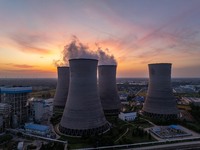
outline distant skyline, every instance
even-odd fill
[[[96,44],[104,49],[108,48],[110,53],[114,55],[118,63],[117,73],[117,77],[148,77],[148,63],[172,63],[172,77],[200,77],[200,0],[107,0],[42,0],[20,0],[16,1],[12,0],[0,0],[0,78],[29,78],[42,78],[57,77],[57,70],[52,61],[61,59],[61,52],[66,44],[70,42],[71,37],[74,35],[78,37],[81,42],[87,44],[93,50],[97,49]]]

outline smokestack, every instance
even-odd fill
[[[157,64],[150,64],[148,65],[149,69],[149,77],[150,75],[147,97],[144,104],[143,108],[144,114],[155,119],[164,119],[166,120],[173,119],[177,118],[178,110],[177,110],[175,98],[174,98],[172,89],[171,84],[171,64],[169,63],[159,63]]]
[[[56,93],[55,93],[53,105],[54,105],[54,113],[57,114],[61,114],[61,116],[64,110],[65,106],[65,104],[67,99],[69,86],[69,67],[57,67],[58,78],[57,82]]]
[[[91,135],[100,134],[106,132],[110,128],[108,123],[105,118],[98,93],[97,86],[97,65],[98,61],[95,59],[87,59],[81,58],[83,59],[71,59],[69,60],[70,68],[70,79],[69,92],[67,102],[65,108],[59,127],[60,132],[66,135],[75,136]]]
[[[117,115],[119,114],[120,106],[120,101],[117,89],[116,82],[116,65],[100,65],[99,67],[98,65],[98,70],[99,84],[98,82],[99,88],[99,92],[102,105],[105,115]]]

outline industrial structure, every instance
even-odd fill
[[[65,105],[67,99],[69,86],[69,67],[63,66],[61,67],[57,67],[57,72],[58,76],[57,83],[56,92],[54,98],[54,114],[58,114],[62,115],[63,111],[64,111]]]
[[[118,114],[119,119],[126,121],[134,121],[137,116],[137,112],[126,112],[128,113],[124,112],[120,112],[119,116]]]
[[[116,70],[117,66],[115,65],[102,65],[98,66],[98,75],[99,81],[98,79],[99,93],[102,105],[105,115],[117,115],[119,114],[120,106],[120,101],[117,89],[116,82]]]
[[[73,136],[94,135],[103,133],[109,130],[110,128],[109,124],[106,120],[103,111],[98,93],[97,86],[97,66],[98,60],[94,59],[86,59],[81,58],[81,59],[69,59],[70,69],[70,78],[69,91],[67,100],[65,108],[59,127],[60,132],[66,135]]]
[[[27,105],[28,97],[28,93],[32,92],[32,87],[1,87],[0,90],[1,97],[1,101],[2,103],[6,103],[10,105],[11,107],[12,123],[12,127],[17,127],[22,124],[26,122],[28,118],[28,103]]]
[[[164,119],[166,120],[173,119],[177,118],[178,112],[178,110],[176,106],[176,101],[174,95],[173,97],[173,93],[171,85],[171,64],[169,63],[158,63],[154,64],[150,64],[148,65],[149,69],[149,82],[147,95],[146,99],[144,103],[143,109],[143,113],[148,116],[155,119]]]
[[[52,116],[53,110],[53,98],[47,99],[40,99],[36,98],[32,98],[29,100],[30,112],[30,120],[32,120],[37,123],[43,123],[48,121],[49,116]]]
[[[0,133],[5,131],[6,128],[10,128],[11,113],[11,106],[8,104],[4,103],[0,103]]]
[[[38,135],[48,137],[50,137],[50,127],[45,125],[37,124],[30,123],[26,123],[24,126],[24,128],[27,134],[28,133]]]

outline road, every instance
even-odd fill
[[[189,149],[195,150],[199,150],[200,148],[200,141],[191,141],[193,142],[188,142],[176,143],[170,144],[160,145],[150,146],[146,147],[134,148],[134,150],[191,150]]]

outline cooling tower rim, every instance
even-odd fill
[[[151,64],[147,64],[152,66],[155,65],[172,65],[172,63],[153,63]]]
[[[118,65],[98,65],[98,67],[116,67]]]
[[[57,66],[57,68],[69,68],[69,66]]]
[[[69,61],[78,60],[85,60],[98,61],[98,59],[92,58],[71,58],[73,59],[69,59]]]

